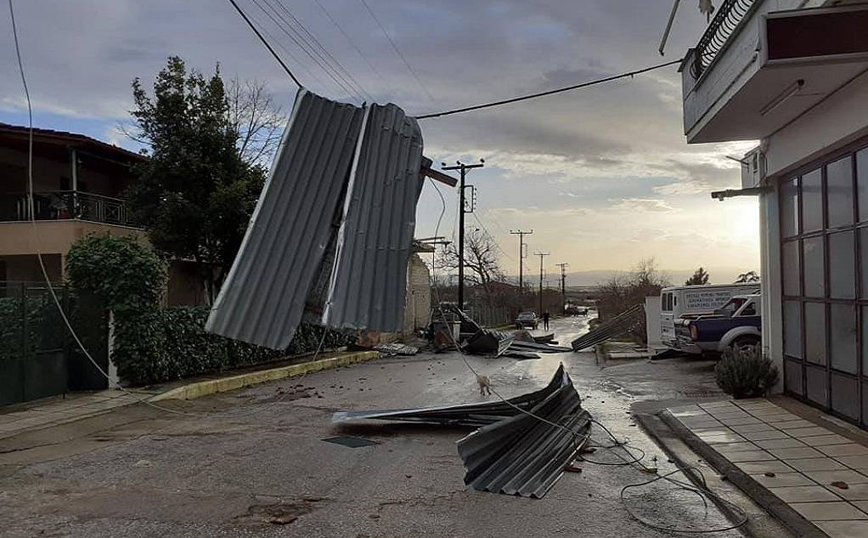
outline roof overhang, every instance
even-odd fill
[[[705,122],[700,122],[687,134],[690,143],[697,143],[760,139],[771,135],[793,121],[868,69],[868,4],[842,7],[785,11],[765,14],[759,26],[759,48],[754,61],[759,64],[752,72],[747,81],[731,94]]]

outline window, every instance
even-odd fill
[[[783,237],[791,237],[797,235],[799,231],[798,224],[798,178],[784,182],[781,187],[781,229]]]
[[[824,253],[823,245],[824,241],[823,235],[804,239],[803,244],[804,289],[805,296],[810,297],[820,298],[825,296]]]
[[[868,428],[868,138],[859,149],[817,163],[808,172],[781,182],[779,186],[781,285],[784,297],[781,305],[785,388],[788,393],[807,400],[841,417],[848,418]]]
[[[821,168],[802,176],[801,180],[802,208],[802,217],[803,233],[821,230],[823,226],[822,182],[822,177]]]
[[[832,228],[853,224],[853,197],[852,156],[848,156],[827,165],[827,183],[826,181],[828,227]]]

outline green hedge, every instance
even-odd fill
[[[275,360],[285,356],[315,351],[322,337],[323,327],[302,324],[286,351],[277,351],[221,337],[204,331],[209,311],[208,307],[174,307],[116,317],[113,360],[117,366],[119,378],[134,384],[146,384],[182,378],[205,373],[221,371]],[[323,350],[345,346],[355,341],[354,335],[330,329],[323,345]]]

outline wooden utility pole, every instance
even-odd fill
[[[464,295],[464,233],[465,213],[472,213],[472,208],[468,211],[466,205],[465,188],[466,190],[465,180],[467,171],[471,169],[484,167],[484,159],[480,159],[479,163],[470,165],[462,163],[458,160],[456,165],[447,167],[443,162],[442,170],[447,171],[456,170],[460,170],[459,205],[459,224],[458,255],[458,294],[457,305],[459,309],[463,309]]]
[[[523,284],[523,260],[526,256],[526,252],[525,247],[527,246],[523,238],[526,235],[533,235],[533,229],[528,231],[516,230],[510,230],[510,235],[519,235],[520,239],[519,248],[519,289],[520,295],[524,293]]]
[[[554,264],[560,267],[561,271],[561,281],[562,301],[565,309],[566,305],[565,279],[566,277],[566,268],[571,264],[564,262],[566,263],[560,263]]]
[[[544,273],[544,257],[550,255],[550,253],[537,252],[534,254],[540,257],[540,264],[539,297],[539,315],[543,315],[543,295]]]

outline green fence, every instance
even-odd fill
[[[43,285],[24,283],[0,282],[0,406],[64,393],[70,390],[97,390],[107,388],[108,382],[75,342],[47,288]],[[94,360],[105,370],[108,364],[107,339],[107,322],[104,310],[95,298],[60,288],[55,293],[71,325]]]

